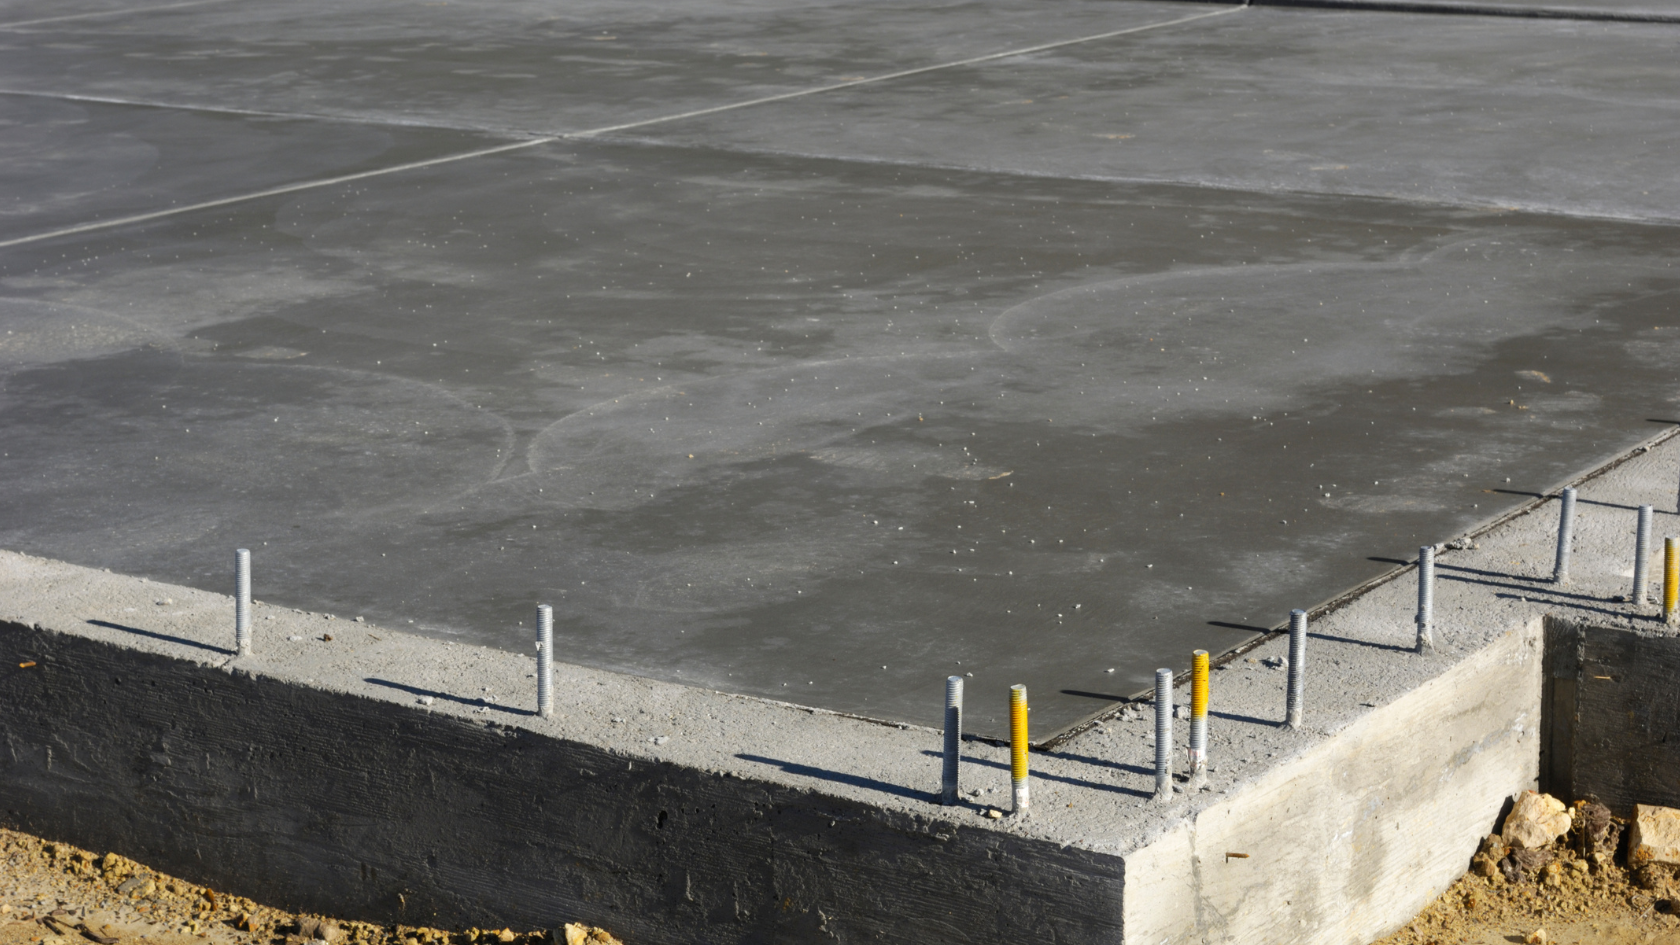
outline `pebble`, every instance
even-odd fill
[[[433,697],[427,696],[423,696],[417,700],[420,705],[431,706],[434,702]]]
[[[995,809],[988,809],[984,815],[988,818],[996,820],[1002,818],[1002,813]]]
[[[649,739],[650,742],[655,745],[665,745],[669,740],[669,736],[662,735],[656,736]]]

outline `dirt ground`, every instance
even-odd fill
[[[574,924],[558,930],[449,930],[379,925],[289,913],[167,876],[114,854],[100,854],[13,831],[0,829],[0,945],[273,945],[576,945],[618,945],[607,932]],[[1680,887],[1671,868],[1648,864],[1627,870],[1625,824],[1601,810],[1597,831],[1577,803],[1577,827],[1546,849],[1517,853],[1488,837],[1467,873],[1401,930],[1373,945],[1501,945],[1542,941],[1551,945],[1680,945]]]
[[[1650,863],[1628,870],[1625,822],[1589,800],[1575,803],[1575,827],[1549,847],[1531,851],[1511,851],[1495,835],[1485,839],[1468,872],[1434,902],[1399,931],[1373,945],[1499,945],[1528,942],[1558,945],[1680,945],[1680,891],[1672,868]]]
[[[484,929],[447,930],[402,926],[386,926],[289,913],[168,876],[113,853],[102,854],[0,828],[0,945],[193,945],[494,945],[623,945],[604,931],[573,923],[556,930],[523,931]]]

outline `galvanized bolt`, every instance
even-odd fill
[[[235,553],[236,578],[235,621],[236,653],[242,656],[248,655],[252,652],[250,550],[239,547]]]
[[[1155,705],[1155,787],[1154,800],[1159,803],[1169,803],[1172,799],[1172,716],[1174,711],[1172,701],[1173,671],[1162,667],[1156,671]]]
[[[941,802],[945,807],[958,804],[959,788],[959,769],[962,720],[963,676],[953,675],[947,678],[945,693],[943,760]]]
[[[1569,579],[1568,571],[1572,544],[1576,491],[1572,486],[1562,490],[1558,534],[1558,540],[1553,580],[1557,584],[1567,584]]]
[[[553,618],[551,605],[539,604],[537,608],[536,628],[537,656],[537,700],[539,717],[551,718],[553,714]]]
[[[1014,815],[1023,816],[1027,813],[1030,804],[1028,766],[1028,715],[1027,690],[1024,684],[1016,684],[1011,687],[1010,701],[1012,798]]]
[[[1648,603],[1648,579],[1650,543],[1654,514],[1653,505],[1641,505],[1638,510],[1634,567],[1633,584],[1630,600],[1635,608],[1641,608]]]
[[[1433,545],[1419,548],[1418,567],[1418,611],[1415,618],[1417,627],[1416,650],[1421,654],[1432,652],[1434,648],[1433,629],[1433,607],[1435,576],[1434,559],[1435,550]]]
[[[1206,784],[1207,734],[1207,717],[1209,689],[1209,656],[1207,650],[1194,650],[1192,668],[1190,742],[1188,756],[1192,789],[1198,790]]]
[[[1304,657],[1307,627],[1307,614],[1305,610],[1295,609],[1290,612],[1289,631],[1289,656],[1286,711],[1286,726],[1296,730],[1301,726],[1304,703]]]

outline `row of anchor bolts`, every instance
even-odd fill
[[[1173,670],[1162,667],[1155,672],[1155,801],[1165,803],[1173,798]],[[1206,650],[1195,650],[1192,657],[1191,726],[1188,759],[1191,790],[1199,789],[1206,781],[1209,656]],[[940,802],[946,806],[958,804],[964,677],[952,675],[946,682]],[[1025,814],[1031,806],[1028,761],[1028,706],[1026,686],[1017,684],[1010,688],[1010,733],[1012,804],[1015,814]],[[1285,726],[1299,729],[1303,716],[1307,611],[1297,609],[1290,611]],[[537,605],[536,634],[537,664],[537,714],[545,719],[553,716],[553,614],[550,604]],[[1433,619],[1435,546],[1421,546],[1417,560],[1418,596],[1416,651],[1430,654],[1435,648]],[[240,656],[252,653],[250,550],[242,548],[235,551],[235,645]],[[1638,509],[1631,603],[1636,607],[1646,606],[1653,506],[1643,505]],[[1680,538],[1667,537],[1664,544],[1662,615],[1668,625],[1680,624]],[[1577,490],[1571,487],[1562,490],[1553,583],[1568,584]]]

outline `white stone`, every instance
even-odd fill
[[[1547,846],[1567,832],[1573,820],[1565,804],[1553,797],[1532,791],[1525,791],[1517,796],[1513,809],[1507,816],[1501,836],[1509,846],[1533,849]]]
[[[1630,860],[1634,863],[1653,862],[1669,864],[1680,864],[1680,811],[1672,808],[1650,805],[1635,805],[1635,816],[1630,835]]]

